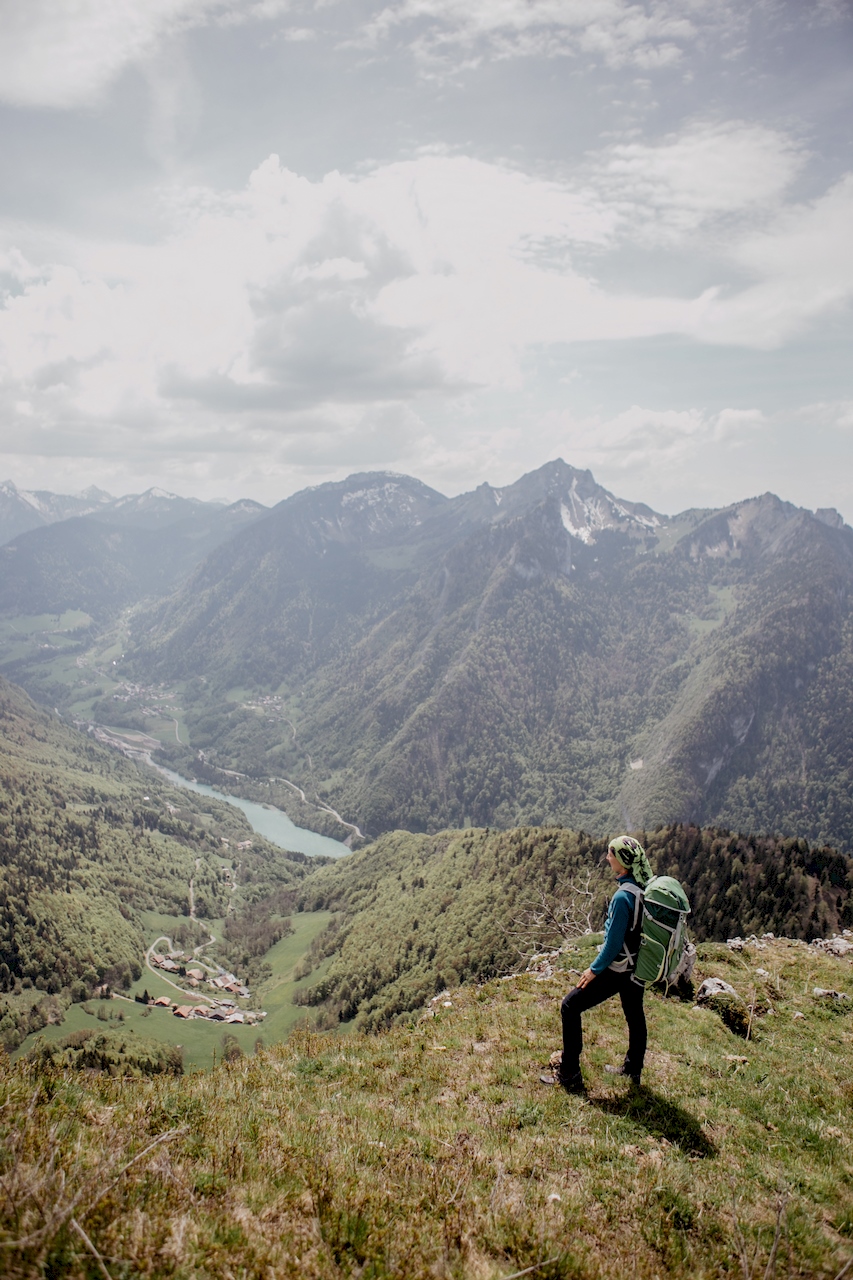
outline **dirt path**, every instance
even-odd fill
[[[199,992],[188,992],[164,975],[162,971],[151,964],[151,955],[160,942],[167,943],[170,951],[175,949],[172,939],[162,934],[147,948],[145,955],[146,967],[154,974],[181,994],[185,1000],[195,1002],[202,999],[212,1006],[216,1003],[214,999]]]
[[[193,957],[197,959],[200,965],[209,972],[215,974],[221,971],[221,966],[208,963],[200,958],[201,951],[210,945],[216,942],[215,936],[210,932],[207,942],[200,944],[193,949]]]
[[[363,839],[363,834],[357,825],[350,823],[343,819],[339,813],[331,807],[317,800],[316,807],[332,816],[343,826],[349,829],[354,836]]]

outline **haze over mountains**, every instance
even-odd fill
[[[103,622],[118,608],[170,590],[217,544],[267,511],[251,499],[229,504],[186,499],[154,488],[142,494],[114,498],[95,487],[71,496],[19,491],[9,481],[0,486],[0,556],[0,611],[35,613],[81,609]]]
[[[116,498],[93,485],[78,494],[64,495],[43,491],[20,490],[11,480],[0,483],[0,545],[22,534],[76,517],[87,517],[115,525],[151,529],[167,527],[202,514],[224,509],[230,505],[223,502],[206,502],[193,498],[187,499],[154,487],[141,494],[134,494]],[[266,509],[251,501],[248,505],[260,512]]]
[[[834,511],[807,512],[768,494],[720,510],[688,510],[672,518],[615,496],[559,459],[499,490],[486,484],[451,500],[410,477],[371,472],[295,494],[267,512],[250,503],[223,509],[200,503],[164,528],[122,528],[91,514],[22,535],[0,552],[0,600],[4,613],[79,607],[102,615],[137,604],[119,676],[180,687],[191,743],[175,762],[189,771],[202,750],[207,764],[262,778],[285,776],[373,834],[396,827],[435,832],[444,827],[560,823],[592,831],[684,821],[793,834],[850,847],[853,653],[850,609],[853,533]],[[38,673],[15,674],[39,697]],[[275,714],[263,709],[259,695],[275,700]]]

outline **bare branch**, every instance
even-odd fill
[[[598,868],[591,868],[579,877],[565,879],[552,890],[539,888],[520,909],[504,931],[521,959],[527,964],[537,953],[560,950],[569,943],[594,931],[593,918],[603,896],[603,878]]]
[[[783,1219],[787,1205],[788,1194],[784,1193],[777,1199],[777,1209],[775,1233],[770,1254],[764,1275],[764,1280],[774,1280],[776,1272],[776,1261],[784,1224]]]
[[[77,1232],[92,1255],[106,1280],[113,1280],[101,1256],[88,1235],[78,1222],[73,1216],[70,1220],[71,1225]]]

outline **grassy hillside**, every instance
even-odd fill
[[[602,1071],[624,1050],[624,1022],[613,1001],[587,1016],[586,1100],[539,1087],[538,1076],[558,1042],[558,1002],[569,977],[539,983],[530,977],[453,990],[431,1019],[376,1035],[340,1038],[297,1031],[287,1043],[198,1076],[124,1079],[0,1064],[0,1141],[4,1194],[0,1208],[0,1242],[7,1276],[270,1277],[496,1280],[526,1271],[549,1280],[601,1280],[778,1276],[833,1280],[853,1258],[853,1148],[850,1129],[851,1002],[827,1002],[811,995],[813,985],[853,992],[851,963],[776,942],[735,956],[721,946],[702,944],[701,972],[725,976],[765,1011],[748,1042],[731,1034],[714,1013],[652,995],[647,1000],[651,1042],[644,1090],[636,1094]],[[581,950],[571,961],[580,968],[589,956]]]
[[[567,900],[566,884],[583,884],[592,872],[592,925],[600,923],[612,883],[597,872],[607,843],[564,829],[523,828],[505,832],[481,830],[443,832],[436,836],[394,832],[332,866],[317,871],[304,883],[299,900],[305,907],[335,912],[331,924],[314,944],[305,965],[332,957],[322,975],[299,993],[300,1002],[320,1007],[325,1025],[355,1018],[364,1029],[382,1026],[420,1006],[438,990],[463,980],[481,980],[508,972],[519,964],[516,922],[543,893],[553,904]],[[674,875],[685,884],[692,904],[691,933],[698,940],[723,940],[736,934],[769,931],[807,941],[853,924],[853,860],[828,849],[811,849],[805,841],[744,837],[724,831],[675,826],[641,836],[658,873]],[[554,930],[543,930],[533,949],[547,950],[561,943]]]

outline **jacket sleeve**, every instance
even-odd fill
[[[594,974],[602,974],[616,958],[621,950],[630,924],[633,910],[632,900],[629,894],[617,891],[612,900],[608,912],[604,939],[599,952],[590,967]]]

